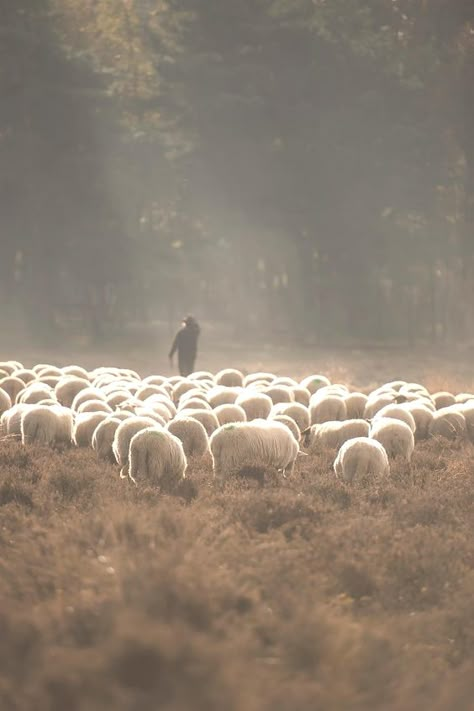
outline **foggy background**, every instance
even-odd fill
[[[411,344],[473,340],[474,152],[474,4],[466,0],[184,0],[14,0],[0,10],[0,325],[4,342],[115,344],[145,341],[154,332],[168,339],[185,313],[192,312],[216,340],[296,344]]]

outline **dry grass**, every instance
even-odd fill
[[[0,445],[0,709],[16,711],[190,710],[275,711],[398,709],[471,709],[474,689],[474,467],[471,448],[449,449],[435,442],[418,447],[415,458],[415,486],[396,468],[390,481],[348,487],[334,480],[328,457],[306,457],[293,478],[281,484],[271,477],[262,491],[253,482],[235,482],[222,491],[213,489],[208,461],[192,467],[189,485],[173,496],[134,488],[119,479],[116,467],[96,463],[94,453],[74,450],[57,453],[7,442]]]

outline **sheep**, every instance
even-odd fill
[[[102,421],[108,418],[108,414],[105,412],[88,412],[77,415],[74,423],[73,434],[73,442],[78,447],[91,447],[93,435],[96,428]]]
[[[49,387],[45,385],[38,383],[34,383],[27,386],[23,392],[18,394],[17,398],[18,402],[29,404],[36,404],[42,400],[49,399],[51,395],[54,391]]]
[[[371,475],[378,477],[384,477],[390,475],[390,467],[388,457],[383,445],[376,440],[368,437],[356,437],[345,442],[340,449],[334,462],[333,468],[335,473],[338,478],[350,483],[355,479]]]
[[[272,381],[272,386],[278,386],[282,385],[288,387],[292,389],[295,387],[299,387],[299,383],[295,380],[292,378],[284,376],[279,376]]]
[[[309,409],[311,425],[318,424],[328,421],[343,420],[347,418],[347,411],[344,399],[342,397],[335,395],[331,395],[323,396],[318,398],[317,395],[313,395],[311,400]]]
[[[46,375],[54,375],[59,378],[60,378],[62,374],[62,370],[55,365],[51,365],[47,363],[38,363],[30,369],[39,377]]]
[[[292,434],[297,442],[300,442],[301,437],[301,433],[299,428],[294,419],[286,415],[274,415],[271,419],[276,422],[278,422],[286,426]]]
[[[106,397],[106,403],[113,409],[114,409],[130,399],[130,391],[121,390]]]
[[[262,392],[271,398],[273,405],[283,403],[289,403],[294,402],[294,395],[290,387],[285,385],[275,386],[273,384],[268,387],[264,388]]]
[[[189,377],[190,380],[205,381],[209,381],[214,384],[216,382],[212,373],[208,371],[197,371],[192,373],[191,373]]]
[[[41,376],[38,380],[38,382],[45,385],[51,387],[54,391],[60,379],[60,378],[54,376]]]
[[[415,435],[416,428],[416,422],[411,412],[405,407],[401,405],[390,404],[385,406],[378,411],[372,421],[374,422],[380,418],[384,417],[396,419],[405,422],[410,428]]]
[[[294,401],[308,407],[310,402],[310,398],[311,394],[307,389],[300,386],[294,386],[289,389],[293,395]]]
[[[232,404],[226,404],[218,406],[214,409],[214,413],[219,421],[219,425],[230,424],[228,423],[247,421],[247,417],[244,409],[238,405]]]
[[[244,377],[242,373],[238,370],[232,368],[228,368],[218,372],[215,377],[216,384],[228,387],[234,387],[243,386]]]
[[[185,417],[180,417],[168,423],[166,429],[181,441],[186,457],[201,457],[208,452],[209,446],[209,439],[206,431],[203,425],[196,419]]]
[[[199,399],[207,403],[208,403],[208,395],[204,391],[197,387],[196,387],[186,392],[180,397],[179,401],[179,405],[183,404],[189,400],[194,399]]]
[[[347,416],[348,419],[358,419],[363,418],[364,414],[365,407],[368,399],[367,395],[359,392],[353,392],[344,397],[344,401],[346,406]]]
[[[311,395],[321,388],[325,386],[330,385],[330,380],[326,377],[322,375],[310,375],[303,379],[299,384],[310,391]]]
[[[10,397],[12,404],[17,402],[17,397],[20,392],[24,389],[24,384],[22,380],[13,376],[8,376],[0,380],[0,389],[7,393]]]
[[[429,435],[430,426],[433,419],[433,411],[422,401],[413,401],[400,406],[405,408],[410,412],[414,419],[416,424],[415,437],[416,442],[427,439]]]
[[[251,373],[245,376],[243,383],[244,388],[250,387],[256,382],[265,382],[269,385],[275,379],[275,375],[270,373],[264,372],[254,372],[256,373]]]
[[[187,379],[181,379],[181,381],[176,384],[173,388],[172,394],[173,400],[177,404],[179,401],[181,396],[186,392],[196,387],[196,384],[191,381]]]
[[[460,404],[464,404],[471,400],[474,400],[474,394],[470,393],[462,392],[464,393],[460,393],[455,396],[455,403]]]
[[[160,387],[164,385],[163,384],[167,382],[167,378],[164,376],[155,375],[151,375],[146,377],[142,380],[142,385],[155,385]]]
[[[465,418],[466,426],[466,433],[468,438],[471,443],[474,443],[474,401],[468,401],[460,406],[459,410]]]
[[[25,369],[21,369],[14,371],[13,376],[23,381],[26,385],[31,382],[38,380],[38,376],[33,370]]]
[[[12,405],[12,402],[10,397],[8,393],[2,389],[0,389],[0,416],[4,412],[10,409]]]
[[[21,429],[22,443],[25,444],[37,443],[46,445],[50,445],[62,443],[69,444],[72,438],[72,414],[70,410],[61,406],[51,407],[36,405],[23,412],[21,419]]]
[[[170,417],[176,416],[177,408],[173,402],[168,398],[164,396],[160,395],[153,395],[143,402],[143,405],[147,407],[155,407],[155,405],[164,406],[168,409]]]
[[[262,393],[256,393],[252,394],[244,392],[236,399],[235,404],[240,406],[245,411],[248,422],[249,421],[257,419],[265,419],[269,416],[273,406],[273,402],[269,396]]]
[[[376,414],[380,410],[387,405],[392,404],[396,401],[397,396],[396,391],[392,391],[385,393],[381,393],[375,394],[373,393],[369,396],[365,406],[363,415],[364,419],[372,419]]]
[[[410,467],[411,458],[414,448],[414,435],[409,425],[402,421],[391,418],[385,418],[381,417],[373,420],[370,431],[370,437],[383,445],[389,459],[392,459],[401,456],[406,462]]]
[[[210,411],[214,410],[209,403],[199,398],[190,398],[184,402],[180,402],[177,409],[178,413],[185,409],[204,409]]]
[[[244,469],[251,469],[260,471],[260,483],[263,484],[263,471],[267,468],[273,468],[283,472],[284,478],[288,472],[292,474],[299,450],[299,446],[293,435],[285,425],[276,421],[260,420],[249,422],[235,423],[222,426],[211,435],[209,443],[212,457],[214,477],[221,482],[230,475],[238,473]]]
[[[178,483],[186,477],[187,460],[180,440],[169,432],[160,428],[150,427],[134,435],[130,443],[129,458],[129,463],[123,466],[120,475],[122,479],[128,476],[135,485],[138,479],[143,479],[148,483],[162,485],[171,483]]]
[[[111,462],[115,462],[112,446],[116,430],[120,424],[121,420],[117,418],[107,418],[98,424],[94,431],[92,438],[92,449],[96,452],[99,459],[107,460]]]
[[[89,374],[87,370],[80,366],[74,365],[69,365],[60,369],[59,374],[63,373],[62,374],[75,377],[89,381]]]
[[[444,391],[435,392],[431,397],[434,403],[437,410],[455,404],[456,400],[455,396],[451,393]]]
[[[87,387],[79,392],[74,398],[71,405],[71,409],[77,411],[78,407],[85,402],[90,401],[102,400],[106,404],[106,397],[99,389],[92,387]]]
[[[2,434],[10,436],[21,437],[21,418],[26,411],[35,407],[34,405],[22,404],[15,404],[1,415],[0,420]]]
[[[466,434],[466,420],[463,414],[455,407],[449,406],[438,410],[433,415],[433,419],[430,425],[429,432],[430,436],[440,436],[450,440],[463,439]]]
[[[11,375],[15,370],[19,370],[25,367],[20,362],[11,360],[12,361],[6,361],[0,362],[0,369],[1,369],[7,372]]]
[[[85,379],[67,375],[67,376],[61,378],[55,387],[55,393],[58,400],[63,406],[71,407],[74,399],[79,393],[85,389],[90,387],[90,383]]]
[[[130,443],[133,436],[140,431],[150,427],[160,427],[151,417],[137,417],[135,416],[121,422],[115,433],[112,448],[115,459],[118,465],[122,467],[127,463]]]
[[[85,412],[103,412],[112,413],[114,409],[104,401],[98,400],[87,400],[79,405],[76,411],[78,415]]]
[[[164,427],[170,419],[169,417],[164,418],[157,413],[152,409],[144,407],[137,407],[134,412],[134,416],[141,417],[148,417],[154,420],[155,424],[157,424]]]
[[[310,425],[310,416],[308,408],[298,403],[292,403],[288,404],[282,403],[273,406],[270,416],[271,419],[274,419],[274,415],[285,415],[293,419],[301,432],[307,429]]]
[[[220,405],[229,404],[234,404],[243,391],[241,387],[235,387],[217,386],[208,391],[207,395],[207,399],[213,409]]]
[[[180,416],[184,416],[189,417],[195,419],[201,423],[204,427],[209,437],[220,425],[218,419],[213,410],[208,411],[203,409],[191,409],[189,410],[184,410],[179,413]]]
[[[370,426],[366,420],[360,419],[349,419],[342,421],[329,421],[322,423],[313,425],[302,433],[304,446],[309,449],[309,453],[314,454],[324,449],[339,449],[347,440],[356,438],[369,436]]]

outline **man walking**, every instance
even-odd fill
[[[173,363],[173,356],[177,350],[178,355],[178,364],[180,375],[185,377],[194,371],[194,367],[197,353],[197,343],[200,332],[200,328],[193,316],[189,315],[182,321],[182,326],[177,333],[174,339],[169,355],[170,363]]]

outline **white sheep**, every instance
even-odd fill
[[[446,407],[456,404],[456,398],[452,393],[444,391],[439,391],[431,395],[431,398],[434,403],[437,410]]]
[[[189,398],[183,402],[180,400],[177,410],[178,413],[183,410],[188,409],[204,409],[210,411],[214,410],[212,406],[206,401],[200,398]]]
[[[34,405],[22,404],[16,404],[3,413],[0,418],[1,430],[2,435],[21,437],[21,419],[24,412],[35,407]]]
[[[246,414],[244,409],[238,405],[232,404],[224,404],[219,406],[214,409],[214,413],[219,421],[219,425],[229,424],[229,423],[246,421],[247,419]]]
[[[91,387],[87,387],[82,390],[75,396],[71,405],[71,410],[77,411],[79,406],[85,402],[95,400],[101,400],[106,402],[106,395],[97,388]]]
[[[289,403],[294,402],[294,395],[292,390],[290,386],[283,385],[275,386],[272,383],[271,385],[263,389],[262,392],[271,398],[273,405],[284,403]]]
[[[274,381],[276,376],[274,374],[265,372],[253,372],[255,373],[250,373],[244,377],[243,385],[245,389],[246,388],[253,385],[256,382],[265,382],[267,385]]]
[[[89,381],[89,375],[88,371],[84,368],[80,366],[74,365],[69,365],[59,369],[55,369],[59,371],[58,375],[62,374],[79,378]]]
[[[365,407],[369,396],[359,392],[353,392],[343,397],[346,406],[347,416],[348,419],[360,419],[364,417],[364,413]]]
[[[220,385],[213,388],[207,392],[207,399],[213,409],[214,408],[226,404],[234,404],[243,391],[241,387],[229,387]]]
[[[83,413],[76,416],[73,431],[73,442],[78,447],[91,447],[93,434],[99,423],[108,418],[108,414],[105,412],[94,412],[90,413]]]
[[[99,423],[99,424],[94,431],[92,439],[92,448],[97,454],[98,458],[114,462],[115,460],[112,447],[115,433],[122,420],[115,418],[108,418]]]
[[[240,406],[245,411],[248,422],[249,421],[257,419],[265,419],[269,416],[273,406],[273,402],[269,396],[262,393],[252,393],[244,391],[236,400],[235,404]]]
[[[368,475],[379,477],[388,476],[390,473],[390,466],[387,454],[382,444],[375,440],[367,437],[359,437],[350,439],[343,444],[338,453],[334,463],[334,471],[337,477],[347,482],[351,482],[355,479],[364,477]]]
[[[71,407],[74,399],[80,391],[90,387],[90,383],[85,379],[67,375],[59,380],[55,387],[55,395],[59,402],[64,406]]]
[[[18,378],[12,376],[8,376],[1,379],[0,382],[0,388],[9,395],[12,403],[13,404],[17,402],[17,398],[20,392],[24,389],[24,385],[23,381]]]
[[[21,420],[21,430],[22,442],[24,445],[34,443],[47,445],[60,444],[60,443],[69,444],[72,438],[72,431],[73,423],[72,414],[70,410],[61,406],[48,407],[48,406],[35,405],[22,413]]]
[[[269,418],[273,419],[275,415],[284,415],[293,419],[301,432],[307,429],[310,425],[310,416],[308,408],[301,404],[293,402],[294,403],[280,403],[274,406]]]
[[[209,439],[206,431],[203,425],[195,419],[184,417],[180,417],[168,423],[166,429],[175,436],[182,442],[183,447],[186,457],[201,457],[208,452],[209,446]]]
[[[300,442],[301,437],[301,433],[299,428],[294,419],[288,416],[284,415],[274,415],[271,419],[276,422],[278,422],[286,426],[292,434],[297,442]]]
[[[20,369],[13,372],[13,376],[18,378],[23,381],[26,385],[31,382],[38,380],[38,375],[32,370],[23,368],[25,369]]]
[[[415,437],[415,442],[427,439],[429,435],[430,426],[433,419],[433,412],[422,399],[417,401],[409,402],[400,406],[405,408],[410,412],[414,419],[416,424]]]
[[[36,404],[42,400],[49,399],[54,392],[51,388],[40,383],[34,382],[28,385],[27,385],[24,391],[18,394],[16,401],[27,404]]]
[[[311,395],[308,389],[304,388],[300,386],[294,386],[290,388],[293,395],[294,401],[308,407],[310,402],[310,397]]]
[[[414,436],[410,426],[403,421],[391,418],[383,418],[373,419],[370,431],[370,437],[382,444],[387,454],[390,459],[401,457],[409,466],[414,448]]]
[[[322,423],[313,425],[303,433],[303,445],[309,449],[309,453],[314,454],[326,449],[339,449],[347,440],[356,438],[369,436],[370,426],[366,420],[360,419],[350,419],[342,421],[329,421]]]
[[[463,439],[466,435],[466,420],[464,414],[460,411],[459,406],[449,406],[437,410],[433,415],[433,419],[430,425],[429,432],[430,436],[440,436],[450,440]]]
[[[227,368],[218,372],[215,377],[216,384],[228,387],[234,387],[243,386],[244,377],[240,370],[231,368]]]
[[[127,476],[136,484],[141,481],[151,484],[160,485],[179,482],[185,478],[187,461],[181,441],[171,433],[161,428],[150,427],[141,431],[134,435],[130,443],[129,456],[129,463],[123,466],[120,474],[123,479]]]
[[[76,412],[79,414],[86,412],[101,412],[112,413],[113,409],[106,401],[100,400],[88,400],[81,403],[77,408]]]
[[[10,397],[7,392],[0,388],[0,416],[4,412],[8,410],[12,407],[12,402]]]
[[[312,396],[309,409],[311,424],[319,424],[328,421],[345,420],[347,417],[347,411],[345,401],[341,396],[335,395],[318,396],[318,391],[316,394]]]
[[[322,387],[330,385],[330,380],[326,377],[322,375],[310,375],[303,379],[300,383],[301,386],[309,390],[310,393],[313,394]]]
[[[373,418],[373,422],[383,417],[396,419],[405,422],[410,428],[415,435],[416,428],[416,422],[412,413],[403,405],[390,404],[385,406],[378,411]]]
[[[150,427],[160,427],[151,417],[131,417],[122,421],[116,430],[113,442],[112,448],[115,459],[118,465],[123,467],[128,461],[128,457],[130,444],[132,437],[140,431]]]
[[[284,476],[293,471],[299,447],[294,437],[286,426],[276,421],[260,420],[249,422],[236,423],[222,426],[211,435],[210,442],[214,477],[221,481],[231,475],[236,474],[245,469],[258,470],[261,474],[261,483],[263,483],[263,471],[267,468],[274,468],[283,472]]]
[[[179,413],[179,416],[188,417],[195,419],[201,423],[204,427],[209,437],[220,425],[218,419],[213,410],[208,411],[203,409],[185,409]]]

